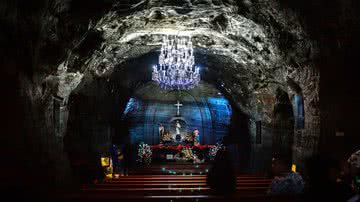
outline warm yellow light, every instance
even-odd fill
[[[108,157],[101,157],[101,164],[103,167],[107,167],[110,166],[110,158]]]
[[[112,166],[107,166],[109,167],[105,167],[104,170],[106,173],[112,173],[113,171],[113,170]]]
[[[292,172],[296,172],[296,165],[294,164],[292,164],[292,169],[291,167]]]
[[[112,174],[110,173],[111,174],[106,174],[105,178],[108,179],[112,179]]]

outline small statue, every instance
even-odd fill
[[[164,126],[161,124],[160,123],[159,130],[160,144],[162,144],[164,140],[163,141],[165,131]]]
[[[180,142],[182,138],[181,137],[180,130],[181,126],[178,120],[176,122],[175,128],[176,126],[176,131],[175,140],[178,142]]]
[[[193,133],[194,135],[194,146],[199,146],[200,144],[200,139],[199,130],[197,129],[195,129]]]
[[[176,122],[175,128],[176,126],[176,135],[180,134],[180,130],[181,126],[178,120]]]

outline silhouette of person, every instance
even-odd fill
[[[291,171],[291,167],[292,163],[291,158],[283,156],[278,156],[273,159],[272,166],[272,170],[274,177],[268,191],[268,194],[299,194],[303,192],[304,188],[304,182],[302,177],[297,173]]]
[[[229,152],[223,149],[221,149],[216,154],[214,162],[212,166],[209,170],[207,177],[207,183],[209,186],[212,192],[216,195],[229,195],[235,192],[236,186],[236,181],[235,174],[231,159],[230,158]]]
[[[126,142],[123,146],[123,173],[126,177],[128,175],[129,165],[129,153],[130,153],[129,151],[130,147],[129,149],[129,144],[127,143]]]
[[[338,161],[330,156],[321,154],[319,154],[309,158],[306,162],[306,173],[308,177],[306,190],[305,191],[305,201],[309,202],[316,201],[346,201],[351,197],[353,193],[349,187],[337,182],[338,178],[340,174],[340,166]]]
[[[352,197],[347,201],[350,202],[356,202],[360,201],[360,150],[359,150],[354,153],[347,159],[345,168],[344,175],[342,180],[345,185],[349,185],[354,188],[353,189]]]

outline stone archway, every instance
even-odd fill
[[[208,72],[212,72],[217,84],[221,86],[237,108],[247,115],[250,120],[249,124],[251,139],[255,137],[252,124],[258,121],[269,124],[274,117],[272,110],[261,101],[261,95],[270,96],[279,87],[283,89],[289,88],[289,94],[292,95],[291,91],[296,91],[295,86],[299,86],[303,92],[304,98],[305,119],[310,122],[319,118],[318,94],[319,78],[318,70],[314,68],[313,60],[316,53],[316,47],[309,38],[297,18],[291,17],[291,13],[285,13],[278,9],[277,4],[265,3],[261,6],[274,8],[273,12],[262,13],[266,18],[259,20],[258,16],[246,17],[238,12],[238,7],[234,4],[227,5],[221,4],[204,7],[197,4],[189,5],[191,9],[184,13],[169,1],[164,8],[162,3],[155,1],[148,1],[125,15],[121,12],[111,11],[102,17],[94,26],[90,26],[88,33],[96,33],[101,39],[101,44],[86,55],[80,55],[75,48],[58,68],[58,72],[46,78],[48,82],[56,83],[57,95],[64,98],[66,104],[70,94],[75,88],[90,84],[93,79],[101,78],[105,80],[111,78],[112,73],[121,67],[125,62],[155,51],[159,48],[162,34],[182,33],[192,35],[194,45],[198,53],[200,63],[213,65],[206,65]],[[320,133],[313,124],[305,123],[304,137],[318,137]],[[310,146],[316,148],[318,143],[315,139]],[[265,132],[267,138],[272,137],[272,132]],[[258,145],[262,152],[267,151],[262,145]],[[86,36],[80,44],[87,43]],[[276,21],[268,21],[272,18]]]

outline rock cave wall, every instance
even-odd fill
[[[301,138],[310,143],[296,145],[294,154],[296,159],[310,148],[317,150],[318,141],[307,141],[320,136],[319,126],[329,132],[320,122],[320,118],[327,123],[337,122],[339,111],[351,111],[351,109],[337,106],[350,104],[354,101],[340,101],[339,97],[320,106],[319,95],[320,87],[326,88],[331,85],[332,75],[326,73],[321,86],[319,70],[329,67],[326,71],[337,72],[338,66],[353,67],[352,61],[356,48],[348,48],[356,34],[351,28],[359,21],[355,14],[358,6],[354,1],[335,1],[339,6],[333,6],[334,10],[323,8],[325,1],[309,1],[302,7],[293,3],[287,3],[270,0],[266,1],[251,0],[237,1],[177,1],[176,5],[171,1],[157,1],[153,0],[123,3],[107,0],[90,3],[79,0],[67,1],[44,0],[37,3],[14,1],[5,1],[0,4],[1,23],[6,31],[1,33],[1,42],[6,51],[2,51],[4,86],[14,86],[14,91],[5,91],[5,106],[12,106],[5,110],[8,117],[22,117],[19,123],[15,118],[10,118],[5,129],[4,153],[15,166],[20,158],[25,168],[38,168],[32,170],[33,175],[24,176],[30,184],[35,180],[41,179],[54,185],[65,184],[70,172],[66,155],[63,150],[63,140],[54,134],[53,97],[60,97],[63,101],[61,106],[66,110],[71,92],[84,86],[94,78],[108,78],[117,66],[128,59],[143,55],[158,48],[161,39],[160,34],[170,32],[160,27],[174,27],[192,35],[197,51],[203,55],[213,55],[218,64],[212,71],[221,73],[218,80],[240,109],[250,117],[252,122],[260,120],[267,124],[271,123],[275,103],[274,92],[278,87],[289,93],[290,100],[296,94],[304,96],[305,120],[305,129],[301,131]],[[320,139],[320,148],[327,149],[323,141],[328,138],[335,142],[335,138],[323,133]],[[339,90],[348,87],[345,81],[336,86],[336,95],[345,95]],[[306,16],[307,11],[316,11],[322,10],[325,16]],[[332,92],[323,90],[321,95],[323,99],[332,98]],[[355,132],[356,126],[340,121],[343,126]],[[349,68],[340,72],[340,79],[348,78],[345,73]],[[263,150],[261,145],[256,145],[260,155]],[[325,37],[322,31],[335,33]],[[206,65],[208,57],[198,61]],[[9,145],[17,145],[20,149],[14,152],[14,148]],[[264,130],[264,139],[271,136]],[[12,170],[10,165],[3,169]],[[245,103],[235,102],[244,99]],[[38,185],[46,184],[39,180]],[[15,128],[15,122],[21,125]],[[325,112],[320,115],[320,108]],[[252,137],[256,134],[251,129]]]
[[[243,16],[237,5],[230,2],[214,4],[209,1],[195,2],[185,1],[181,3],[182,7],[171,2],[145,1],[133,6],[134,11],[125,15],[116,10],[111,11],[95,24],[92,32],[98,32],[103,41],[100,48],[96,50],[93,54],[86,58],[84,66],[69,66],[69,69],[89,70],[87,73],[99,77],[108,77],[118,65],[129,59],[143,55],[159,48],[163,34],[191,35],[197,52],[206,56],[197,61],[205,64],[209,63],[209,69],[213,68],[216,73],[220,68],[224,74],[217,74],[218,81],[233,99],[239,108],[255,121],[261,120],[271,125],[272,111],[263,111],[267,107],[262,107],[260,102],[256,103],[256,96],[259,91],[269,95],[273,94],[274,90],[279,87],[289,92],[291,97],[296,94],[301,94],[304,98],[306,120],[310,123],[319,118],[318,107],[319,101],[318,96],[319,74],[313,63],[317,50],[316,45],[310,39],[294,14],[289,11],[281,10],[280,5],[272,2],[265,3],[260,6],[269,6],[273,9],[271,13],[266,13],[268,18],[264,18],[259,21],[258,16],[252,18]],[[211,60],[207,62],[209,54],[218,62],[218,66],[211,65]],[[70,55],[69,59],[76,58],[76,55]],[[316,148],[316,142],[311,146]],[[315,137],[320,135],[312,133]],[[308,130],[314,131],[314,127]],[[307,129],[310,124],[306,124]]]

